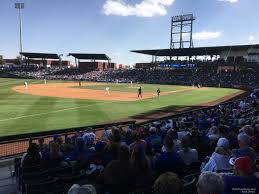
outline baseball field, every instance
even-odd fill
[[[83,126],[108,122],[119,120],[144,113],[167,107],[183,108],[187,106],[191,106],[214,105],[241,93],[242,90],[222,88],[201,88],[184,86],[164,85],[139,84],[133,83],[133,85],[127,84],[96,83],[88,82],[82,82],[80,87],[78,82],[52,81],[47,81],[46,85],[43,80],[34,80],[12,79],[0,78],[0,136],[23,133],[43,131]],[[139,99],[137,96],[139,86],[143,87],[142,88],[143,99]],[[159,87],[161,91],[161,95],[158,99],[156,91]],[[25,80],[29,83],[27,90],[24,85]],[[104,92],[108,86],[110,94]]]

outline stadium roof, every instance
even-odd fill
[[[253,45],[243,45],[225,46],[205,47],[188,48],[176,49],[163,49],[143,50],[135,50],[131,51],[131,52],[149,55],[158,56],[195,56],[214,55],[220,55],[222,51],[241,51],[251,49],[259,49],[259,44],[255,44]]]
[[[40,59],[59,59],[59,56],[57,54],[49,53],[33,53],[25,52],[21,52],[20,54],[25,57],[29,58]]]
[[[70,53],[67,55],[72,56],[78,59],[94,60],[112,60],[105,54],[97,54],[81,53]]]

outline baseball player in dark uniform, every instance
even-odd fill
[[[160,95],[161,92],[159,87],[157,90],[157,96],[159,99]]]
[[[142,89],[143,88],[139,87],[138,92],[138,98],[142,98]]]

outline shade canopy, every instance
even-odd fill
[[[93,60],[112,60],[105,54],[98,54],[82,53],[70,53],[67,55],[72,56],[78,59]]]
[[[59,58],[58,54],[50,53],[38,53],[24,52],[19,53],[23,56],[27,58],[38,59],[59,59]]]
[[[181,56],[200,56],[211,55],[209,56],[215,55],[219,55],[224,51],[242,51],[250,49],[259,49],[259,44],[255,44],[253,45],[242,45],[224,46],[204,47],[189,48],[173,49],[162,49],[142,50],[132,50],[131,52],[149,55],[156,56],[170,56],[174,57]]]

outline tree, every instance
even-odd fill
[[[21,56],[17,56],[15,60],[14,59],[14,64],[17,65],[21,65],[22,64],[22,60]]]
[[[0,65],[1,65],[5,64],[5,60],[4,60],[2,55],[0,55]]]

